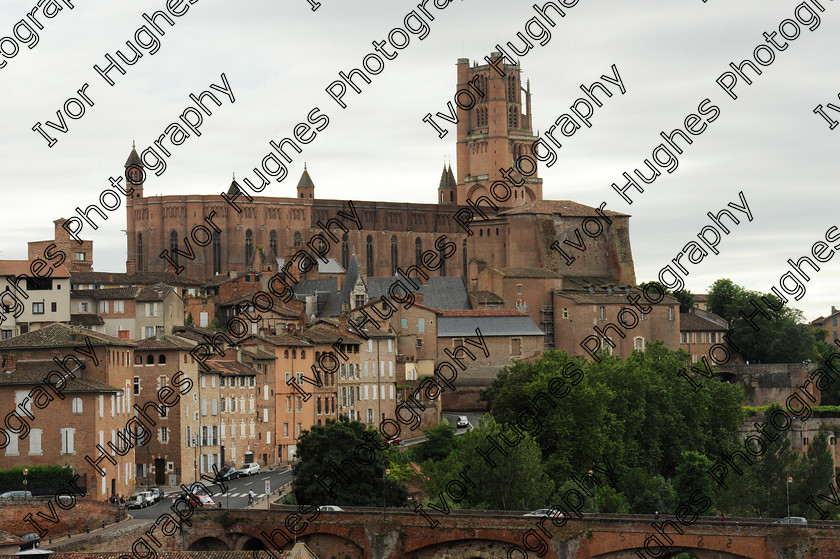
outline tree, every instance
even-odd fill
[[[423,472],[430,478],[426,488],[431,502],[439,506],[442,499],[447,499],[447,504],[456,503],[458,507],[503,510],[526,510],[548,506],[546,501],[552,494],[554,485],[546,473],[542,461],[539,447],[532,437],[526,433],[503,427],[491,417],[485,416],[475,428],[458,437],[458,449],[439,463],[428,461],[423,464]],[[498,441],[505,440],[514,442],[511,447],[505,446],[506,456],[500,452],[487,453],[489,436]],[[466,490],[465,495],[455,492],[450,484],[454,480],[460,481]]]
[[[220,320],[216,317],[215,317],[210,321],[209,325],[209,329],[216,330],[221,330]]]
[[[190,312],[185,320],[185,325],[188,326],[192,325],[193,324],[193,320],[192,313]]]
[[[293,468],[295,498],[297,503],[321,505],[327,504],[381,507],[383,503],[383,472],[388,463],[386,454],[381,445],[381,437],[377,430],[368,428],[358,421],[350,421],[343,415],[338,421],[328,419],[325,425],[316,425],[301,434],[297,447],[297,455],[300,459]],[[387,506],[396,507],[405,506],[409,494],[403,483],[388,477],[384,485]],[[366,439],[365,432],[376,441],[375,445]],[[364,447],[364,451],[353,452]]]
[[[834,480],[834,465],[831,451],[828,442],[828,436],[825,430],[821,429],[808,446],[806,453],[801,455],[792,475],[791,492],[792,514],[814,518],[819,518],[819,513],[804,501],[811,495],[828,493],[828,487]]]
[[[447,456],[452,453],[456,446],[456,440],[455,435],[456,429],[451,423],[442,423],[436,426],[423,428],[427,440],[419,447],[416,457],[418,461],[424,461],[428,459],[435,461],[443,460]]]
[[[765,294],[755,291],[749,291],[727,279],[718,279],[709,289],[709,307],[712,312],[719,315],[728,321],[732,331],[731,342],[744,359],[751,362],[778,363],[800,362],[816,357],[816,339],[809,326],[803,324],[804,316],[800,310],[784,305],[780,299],[772,294]],[[766,314],[768,318],[756,310],[756,305]],[[748,317],[754,313],[754,317],[747,319],[742,314]]]
[[[672,486],[661,474],[651,475],[642,468],[632,468],[625,473],[618,482],[619,488],[629,503],[629,513],[634,514],[652,514],[658,511],[662,513],[673,513],[676,508],[677,498]]]
[[[676,473],[673,483],[678,504],[686,506],[693,509],[692,503],[697,501],[690,496],[696,492],[714,501],[714,489],[712,481],[707,473],[712,466],[712,462],[705,455],[695,451],[684,451],[682,455],[682,462],[676,469]]]
[[[679,301],[680,305],[679,313],[686,313],[691,312],[694,307],[694,296],[688,289],[684,289],[673,293],[673,296]]]

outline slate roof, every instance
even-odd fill
[[[479,328],[483,337],[508,336],[544,336],[543,332],[538,328],[529,315],[519,313],[519,316],[439,316],[437,324],[437,337],[475,337],[475,329]]]
[[[423,305],[435,309],[447,310],[452,309],[470,309],[471,305],[468,292],[462,278],[458,277],[430,277],[428,283],[421,286],[414,292],[423,296]],[[373,277],[367,279],[366,285],[370,300],[378,299],[384,296],[388,298],[388,289],[399,279],[407,288],[412,289],[406,280],[396,277]]]
[[[158,283],[186,287],[195,287],[204,285],[204,281],[185,277],[181,275],[177,275],[172,272],[136,272],[135,274],[88,271],[84,272],[70,272],[71,284],[88,284],[121,285],[129,286],[136,285],[153,285]]]
[[[137,294],[136,300],[139,302],[154,301],[163,301],[168,294],[175,289],[171,286],[163,283],[159,283],[145,288]]]
[[[99,333],[85,328],[76,327],[60,323],[52,323],[38,330],[31,331],[21,335],[4,340],[0,340],[0,349],[11,349],[57,347],[75,347],[86,346],[86,337],[92,346],[102,346],[113,345],[135,347],[134,342]]]
[[[70,324],[84,327],[104,325],[104,320],[99,315],[88,313],[82,313],[78,314],[70,314]]]
[[[559,291],[555,290],[554,293],[561,297],[569,299],[580,304],[598,304],[623,305],[628,306],[631,304],[625,291],[613,291],[613,294],[600,292],[590,293],[582,291]],[[659,304],[680,304],[677,299],[669,295],[665,295]],[[638,289],[631,289],[630,294],[642,295],[642,291]],[[638,304],[647,304],[646,299],[643,298],[638,301]]]
[[[276,298],[272,296],[272,301],[273,305],[270,311],[283,316],[296,318],[300,316],[300,313],[290,308],[278,304]],[[229,300],[219,303],[219,307],[225,307],[234,306],[238,304],[246,303],[249,307],[252,303],[254,293],[249,293],[241,295]]]
[[[297,185],[299,187],[310,187],[314,188],[314,184],[309,174],[305,163],[305,167]]]
[[[296,297],[301,300],[305,300],[306,296],[317,295],[318,301],[316,316],[338,316],[342,308],[341,294],[338,289],[338,281],[336,277],[311,280],[303,280],[293,286],[292,287]],[[348,302],[349,300],[349,290],[348,292]]]
[[[680,313],[680,331],[727,331],[728,329],[720,324],[694,313]]]
[[[10,373],[0,372],[0,385],[41,385],[53,370],[65,377],[65,385],[61,392],[72,393],[99,393],[103,392],[112,393],[117,393],[121,390],[107,384],[84,376],[85,369],[74,370],[75,379],[61,372],[53,360],[43,360],[17,361],[14,370]]]
[[[70,295],[71,299],[78,298],[90,298],[96,300],[116,300],[135,299],[143,288],[139,286],[131,286],[133,287],[98,289],[71,290]]]
[[[455,310],[441,311],[440,315],[445,317],[468,316],[474,316],[478,317],[483,316],[498,316],[502,317],[507,316],[528,316],[527,314],[515,309],[475,309],[473,310]]]
[[[479,304],[503,304],[505,299],[489,291],[480,291],[471,291],[470,295],[474,297]]]
[[[160,339],[154,336],[135,341],[137,345],[136,350],[190,350],[195,347],[195,344],[186,339],[180,337],[169,335],[163,335]]]

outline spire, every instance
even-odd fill
[[[303,173],[302,173],[301,177],[297,186],[298,188],[305,187],[310,188],[314,188],[314,184],[309,174],[305,163],[305,168]]]
[[[235,179],[235,174],[234,177],[230,185],[229,189],[227,193],[228,196],[235,196],[241,189]]]
[[[450,186],[449,184],[447,168],[445,162],[444,164],[440,181],[439,188],[446,188]]]
[[[141,159],[136,150],[135,143],[133,140],[132,145],[132,150],[124,166],[125,167],[136,166],[143,167]]]
[[[453,188],[456,188],[457,186],[456,180],[450,163],[448,169],[447,173],[448,185]]]

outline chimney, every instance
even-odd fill
[[[608,295],[612,295],[613,294],[613,290],[612,285],[609,285],[607,288]]]
[[[831,308],[831,312],[832,314],[838,311],[837,310],[832,304]]]
[[[164,331],[160,330],[156,330],[155,335],[155,339],[158,340],[158,341],[163,339],[164,337]]]
[[[348,327],[348,318],[346,313],[342,312],[340,315],[339,320],[339,330],[344,331],[346,331]]]

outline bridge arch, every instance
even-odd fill
[[[230,547],[226,542],[218,538],[210,536],[206,536],[193,541],[188,547],[188,551],[229,551]]]
[[[488,538],[465,540],[460,538],[452,540],[443,541],[417,548],[411,551],[406,550],[405,559],[506,559],[508,549],[516,543]]]

